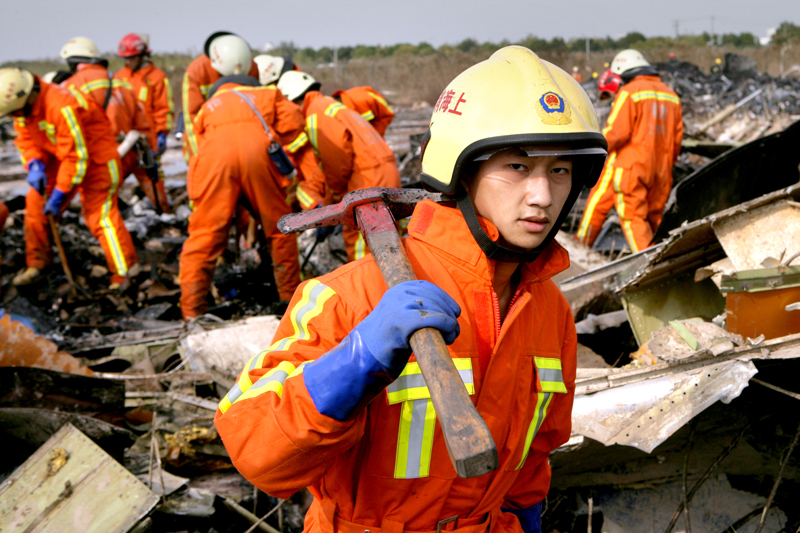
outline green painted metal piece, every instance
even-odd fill
[[[756,292],[795,287],[800,286],[800,267],[796,266],[779,266],[779,267],[760,269],[739,271],[729,275],[722,275],[720,291],[725,294],[732,292]]]

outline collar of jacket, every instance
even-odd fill
[[[304,116],[308,116],[308,110],[311,105],[313,101],[319,98],[330,98],[325,96],[322,92],[318,91],[310,91],[305,94],[302,107],[302,112]]]
[[[429,200],[425,200],[417,204],[408,227],[410,237],[421,241],[438,250],[440,255],[448,259],[451,263],[484,279],[493,280],[496,261],[487,258],[474,239],[459,209],[439,204]],[[569,268],[569,254],[554,239],[541,253],[535,261],[523,264],[520,286],[546,280]],[[499,233],[495,225],[485,218],[478,216],[478,220],[486,234],[495,242],[499,237]]]
[[[87,70],[101,70],[106,73],[107,68],[100,64],[79,63],[76,69],[76,72],[79,72]]]

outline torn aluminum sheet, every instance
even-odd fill
[[[739,395],[757,371],[752,361],[743,362],[734,360],[708,366],[676,374],[665,376],[575,398],[572,417],[573,433],[594,439],[606,445],[617,444],[635,447],[649,453],[676,431],[705,409],[718,401],[728,403]]]
[[[231,323],[226,327],[200,333],[189,335],[181,341],[180,347],[188,361],[191,370],[201,372],[216,370],[234,379],[239,375],[247,362],[257,354],[270,346],[280,321],[278,317],[271,315],[266,316],[254,317]]]
[[[0,522],[4,533],[68,532],[77,531],[86,532],[125,533],[152,510],[159,498],[129,472],[72,425],[67,423],[41,447],[0,486]]]

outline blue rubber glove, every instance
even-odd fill
[[[542,504],[540,501],[539,503],[524,509],[501,508],[501,511],[511,513],[517,516],[519,520],[524,533],[541,533],[541,510]]]
[[[161,155],[166,151],[167,145],[167,132],[159,132],[157,135],[157,146],[156,155]]]
[[[33,159],[27,164],[28,174],[26,178],[27,182],[40,194],[44,194],[47,182],[47,177],[45,171],[45,163],[38,159]]]
[[[57,216],[60,214],[63,204],[66,202],[68,195],[56,188],[52,192],[44,208],[44,215],[50,215]]]
[[[331,234],[341,232],[342,225],[338,226],[328,226],[320,227],[316,228],[316,242],[321,242],[328,238]],[[336,232],[337,228],[340,231]]]
[[[317,410],[322,414],[339,421],[347,420],[355,416],[387,386],[397,378],[407,363],[412,351],[409,345],[409,339],[414,332],[425,327],[432,327],[440,330],[447,344],[452,344],[460,333],[457,317],[461,314],[460,307],[448,294],[430,282],[418,280],[402,283],[388,290],[373,311],[356,326],[338,346],[306,366],[303,372],[306,386]]]

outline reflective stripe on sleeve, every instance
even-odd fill
[[[629,94],[628,92],[623,90],[615,101],[611,112],[607,120],[607,126],[602,131],[603,135],[605,136],[611,128],[618,115],[626,100]]]
[[[235,402],[256,396],[265,392],[271,391],[281,396],[283,384],[288,377],[298,375],[302,365],[296,367],[290,363],[285,361],[256,381],[256,385],[267,379],[251,394],[246,394],[255,384],[250,380],[249,371],[262,367],[267,355],[272,352],[287,350],[295,341],[308,339],[312,336],[308,328],[309,321],[321,313],[325,304],[335,293],[332,289],[316,280],[311,280],[303,288],[302,296],[290,313],[290,320],[295,332],[291,336],[278,340],[269,347],[252,358],[245,367],[236,385],[228,392],[219,405],[221,412],[225,413],[230,406]]]
[[[365,240],[362,233],[359,230],[358,236],[354,245],[354,259],[360,259],[366,256],[366,245]]]
[[[78,159],[75,164],[75,174],[70,182],[72,187],[80,184],[83,180],[86,173],[88,162],[88,153],[83,134],[74,111],[71,107],[67,106],[60,109],[66,121],[73,139]]]
[[[118,235],[117,229],[114,225],[110,217],[110,212],[117,189],[120,181],[119,168],[116,159],[112,159],[107,165],[111,182],[107,198],[102,207],[100,222],[101,227],[111,253],[117,274],[124,277],[127,276],[128,267],[126,261]]]
[[[361,114],[362,118],[363,118],[367,121],[371,121],[376,118],[375,117],[374,113],[370,110],[367,111]]]
[[[533,441],[546,416],[549,405],[552,399],[552,393],[541,393],[537,395],[537,402],[535,407],[534,414],[528,429],[524,446],[522,458],[516,468],[517,471],[523,466],[528,454]]]
[[[173,128],[174,105],[174,101],[172,88],[168,78],[164,77],[164,82],[167,94],[168,106],[168,112],[166,116],[166,121],[165,128],[168,132]]]
[[[316,114],[313,114],[306,118],[306,128],[309,139],[314,151],[318,153],[318,145],[317,128],[318,118]]]
[[[141,86],[139,92],[138,98],[141,102],[145,102],[147,101],[148,93],[148,87],[146,86]]]
[[[207,99],[211,88],[213,87],[213,84],[209,84],[205,85],[201,85],[200,87],[200,91],[204,98],[205,99]]]
[[[398,442],[396,456],[394,478],[399,479],[415,479],[429,476],[435,428],[436,414],[431,399],[419,399],[418,400],[403,402],[399,428]]]
[[[299,202],[304,209],[310,208],[314,203],[314,199],[304,191],[302,187],[302,183],[300,183],[296,190],[296,196]]]
[[[582,241],[586,238],[590,227],[590,223],[597,205],[607,190],[611,182],[614,168],[614,163],[616,159],[616,152],[613,152],[609,157],[606,164],[606,168],[601,178],[599,186],[589,200],[585,209],[576,237]]]
[[[44,131],[47,137],[54,146],[56,144],[55,127],[53,124],[51,124],[44,120],[38,122],[38,126],[41,131]]]
[[[286,146],[286,150],[290,153],[295,153],[306,144],[309,140],[307,135],[305,132],[301,132],[290,144]]]
[[[369,94],[377,101],[386,108],[389,112],[393,112],[392,108],[391,107],[388,103],[382,96],[375,92],[369,90]]]
[[[88,104],[85,99],[82,93],[76,89],[74,85],[70,85],[67,90],[71,93],[73,97],[75,97],[81,107],[88,110]]]
[[[331,117],[335,117],[338,112],[344,109],[348,109],[344,105],[338,102],[334,102],[329,105],[325,110],[324,114]]]

